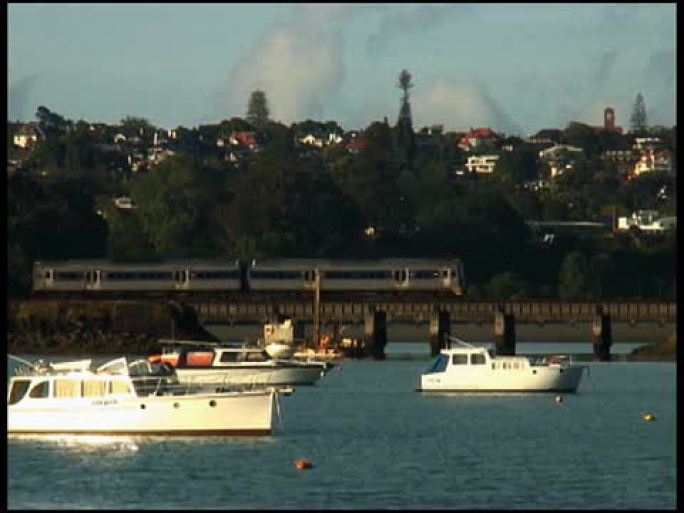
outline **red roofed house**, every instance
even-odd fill
[[[458,146],[466,151],[474,149],[478,149],[491,146],[495,144],[500,139],[499,135],[489,128],[482,128],[470,129],[470,132],[461,138],[458,144]]]
[[[229,141],[231,145],[238,146],[243,146],[248,148],[253,151],[256,151],[259,147],[258,143],[256,139],[256,133],[252,131],[237,131],[231,133],[229,137]]]
[[[365,148],[365,140],[358,136],[354,137],[347,143],[346,148],[348,152],[354,154],[358,153]]]

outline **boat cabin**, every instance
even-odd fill
[[[442,350],[431,365],[424,374],[445,372],[448,368],[455,371],[471,370],[471,371],[488,369],[495,370],[520,370],[530,368],[530,362],[527,357],[515,356],[496,356],[492,349],[481,347],[460,347],[456,348]]]
[[[242,344],[233,344],[192,341],[161,341],[163,345],[161,354],[149,356],[148,361],[153,362],[164,362],[176,367],[184,368],[189,367],[218,367],[244,364],[249,363],[262,363],[274,361],[265,349],[257,347],[249,347]]]

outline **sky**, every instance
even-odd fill
[[[463,3],[415,4],[30,4],[8,4],[8,120],[33,120],[39,104],[69,119],[116,123],[127,116],[143,117],[160,127],[197,126],[245,115],[251,90],[265,91],[272,119],[288,124],[309,119],[338,122],[345,130],[361,129],[385,117],[394,125],[399,112],[401,92],[396,83],[403,68],[412,74],[410,98],[414,129],[441,123],[448,131],[487,126],[505,134],[528,135],[544,128],[564,128],[571,120],[601,126],[605,106],[614,107],[617,124],[626,127],[638,92],[644,97],[649,124],[675,126],[676,4],[523,4]]]

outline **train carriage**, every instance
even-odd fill
[[[232,292],[236,291],[303,292],[315,290],[318,283],[322,292],[446,292],[459,295],[464,293],[463,267],[460,260],[412,259],[393,258],[378,260],[289,259],[254,261],[243,266],[238,260],[230,261],[198,260],[158,263],[114,263],[101,260],[74,260],[58,262],[38,262],[34,263],[33,286],[34,292],[138,293],[143,292]]]
[[[408,269],[408,290],[415,291],[433,291],[438,290],[447,291],[457,295],[462,295],[464,292],[464,280],[462,266],[460,260],[414,260],[407,263]]]
[[[84,266],[77,262],[63,262],[55,263],[36,261],[33,267],[33,276],[32,278],[34,291],[81,291],[85,289],[86,285],[86,271]]]

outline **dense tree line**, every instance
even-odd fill
[[[27,157],[28,172],[8,176],[8,294],[26,292],[32,263],[36,259],[100,258],[134,261],[197,257],[215,258],[324,257],[332,258],[417,257],[462,257],[472,298],[562,297],[566,298],[675,297],[676,239],[673,234],[650,241],[630,235],[592,240],[563,237],[550,246],[539,245],[524,220],[593,220],[617,211],[623,214],[636,208],[656,207],[674,216],[676,201],[673,177],[651,173],[630,182],[620,180],[611,164],[595,158],[605,148],[619,149],[626,144],[624,136],[601,135],[575,122],[562,131],[562,142],[583,147],[591,158],[555,180],[550,189],[534,193],[521,185],[543,176],[533,148],[522,145],[503,155],[494,176],[453,180],[452,164],[463,156],[453,134],[432,131],[432,145],[417,146],[408,115],[409,74],[400,85],[404,92],[399,123],[375,122],[362,131],[364,147],[353,155],[340,143],[311,154],[300,151],[296,135],[304,124],[288,126],[269,120],[265,98],[258,94],[250,99],[250,121],[237,118],[193,129],[178,128],[178,153],[138,175],[122,170],[121,156],[105,149],[77,124],[66,130],[66,120],[46,110],[40,112],[41,122],[53,132]],[[222,158],[214,144],[219,135],[247,129],[257,131],[264,148],[237,165]],[[143,119],[127,118],[114,130],[150,141],[156,128]],[[132,210],[117,210],[110,200],[116,194],[129,195],[138,207]],[[319,123],[309,120],[306,129],[339,130],[335,122]],[[657,200],[657,191],[670,186],[669,198]]]

